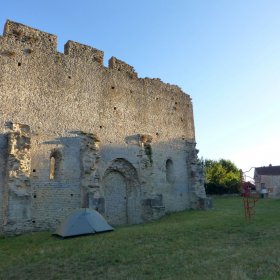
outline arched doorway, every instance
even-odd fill
[[[141,221],[140,191],[140,186],[136,169],[135,169],[131,163],[126,160],[122,158],[114,159],[106,170],[104,174],[103,181],[104,194],[105,202],[105,216],[109,223],[113,224],[140,223]]]
[[[127,210],[127,187],[126,182],[124,176],[120,172],[116,171],[109,171],[104,178],[105,203],[106,215],[108,218],[108,222],[116,224],[124,224],[128,223]]]

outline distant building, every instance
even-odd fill
[[[256,186],[250,182],[248,181],[244,182],[242,184],[242,196],[248,197],[246,196],[252,196],[252,194],[256,194]]]
[[[280,198],[280,166],[274,166],[270,165],[266,167],[259,167],[255,168],[254,177],[256,188],[257,191],[262,194],[263,193],[267,193],[268,197],[279,198]]]

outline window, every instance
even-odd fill
[[[62,157],[60,152],[57,150],[53,150],[50,156],[50,172],[49,176],[50,180],[58,180],[61,174],[61,161]]]
[[[173,162],[171,159],[168,159],[166,162],[166,181],[169,183],[173,183],[175,179],[174,173],[174,169]]]

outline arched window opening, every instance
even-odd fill
[[[171,159],[168,159],[166,162],[166,181],[169,183],[173,183],[175,179],[174,173],[174,169],[173,162]]]
[[[50,161],[50,180],[54,180],[55,178],[55,169],[56,161],[54,156],[51,156]]]
[[[52,152],[50,156],[50,172],[49,176],[50,180],[55,180],[59,179],[61,171],[61,155],[59,151],[56,150]]]

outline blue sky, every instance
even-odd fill
[[[0,13],[0,25],[3,26],[7,18],[57,35],[59,42],[59,51],[63,51],[63,46],[69,39],[98,48],[105,52],[105,60],[115,56],[135,67],[140,77],[160,78],[165,82],[178,85],[193,98],[197,146],[200,151],[199,156],[204,158],[215,159],[223,158],[232,160],[238,167],[247,170],[253,166],[280,165],[280,130],[279,126],[280,96],[280,0],[274,0],[146,0],[103,0],[57,1],[11,0],[2,2]]]

